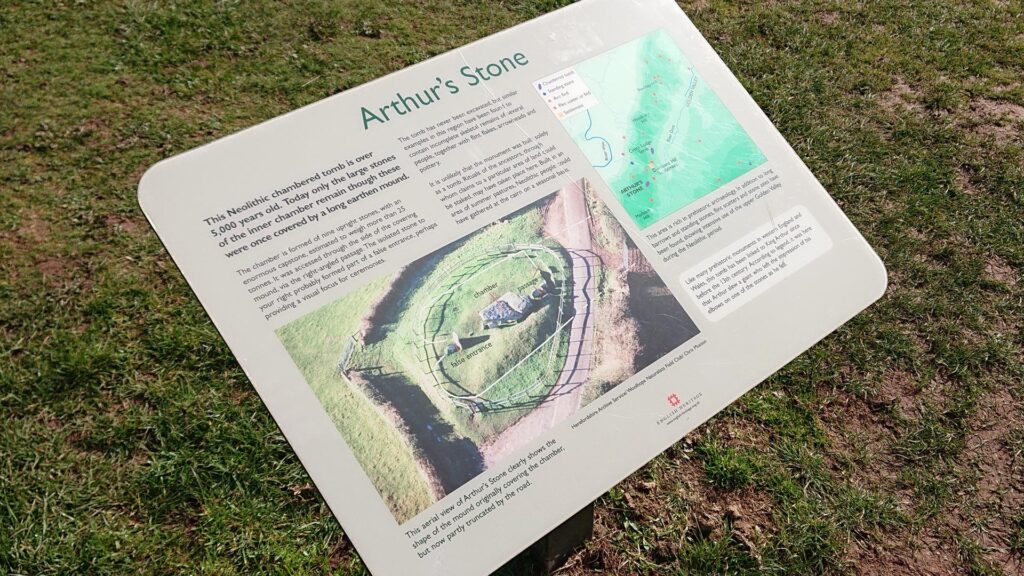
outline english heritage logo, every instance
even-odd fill
[[[680,398],[677,393],[672,393],[667,396],[667,401],[670,407],[669,411],[657,420],[657,425],[669,425],[678,421],[684,416],[692,411],[700,402],[703,393],[698,393],[686,399],[685,401]]]

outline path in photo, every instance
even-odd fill
[[[562,193],[564,220],[567,224],[563,245],[568,251],[572,261],[573,295],[572,301],[574,313],[570,330],[569,355],[556,383],[545,400],[532,411],[481,448],[485,467],[489,467],[569,417],[581,408],[581,392],[589,376],[593,346],[593,317],[590,304],[595,300],[595,270],[602,264],[592,251],[591,223],[582,189],[577,186],[565,187]]]

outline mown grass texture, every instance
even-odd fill
[[[358,390],[341,372],[339,365],[342,355],[358,330],[366,311],[388,288],[391,278],[384,277],[288,324],[278,330],[278,336],[315,395],[389,508],[399,517],[405,519],[435,502],[426,482],[419,474],[412,446],[371,404],[372,400]]]
[[[0,184],[0,345],[6,360],[0,364],[0,571],[37,574],[206,573],[366,573],[236,364],[138,211],[134,187],[151,163],[557,8],[553,0],[381,2],[358,1],[270,3],[13,2],[0,5]],[[566,566],[566,574],[915,574],[1014,574],[1020,572],[1022,548],[1022,300],[1024,169],[1024,9],[1016,2],[876,1],[681,2],[753,96],[888,264],[891,286],[883,300],[803,355],[715,419],[599,500],[596,538]]]

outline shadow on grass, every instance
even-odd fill
[[[431,464],[446,495],[484,471],[484,460],[476,445],[469,439],[458,435],[452,426],[442,416],[420,387],[412,383],[400,372],[387,373],[379,370],[363,371],[362,376],[377,395],[387,400],[400,415],[416,445],[417,452]]]
[[[642,346],[637,358],[637,371],[642,370],[701,332],[680,305],[678,301],[653,270],[640,272],[630,272],[628,277],[629,291],[629,312],[636,320],[640,328]]]

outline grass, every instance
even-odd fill
[[[562,2],[523,0],[495,3],[430,0],[425,2],[311,1],[283,8],[272,3],[4,3],[0,8],[0,100],[0,271],[0,411],[0,572],[41,574],[294,573],[365,574],[365,570],[237,365],[137,209],[134,190],[144,169],[154,162],[546,12]],[[598,502],[598,536],[568,564],[566,574],[783,574],[1018,573],[1022,555],[1021,462],[1024,231],[1024,143],[1022,139],[1024,13],[1014,2],[880,1],[856,3],[822,0],[752,3],[695,0],[681,3],[780,130],[885,260],[891,288],[883,300],[803,355],[695,433],[643,468]]]
[[[399,518],[404,519],[432,504],[434,499],[416,464],[416,456],[410,444],[373,405],[372,401],[338,371],[338,363],[352,335],[357,333],[361,320],[372,304],[380,298],[390,285],[390,276],[375,281],[316,311],[300,318],[279,329],[278,336],[310,387],[390,509]]]

